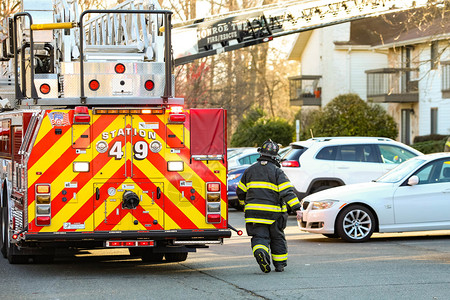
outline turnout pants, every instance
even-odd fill
[[[284,230],[286,228],[287,214],[283,213],[275,222],[269,225],[268,224],[254,223],[246,223],[247,234],[252,237],[251,242],[253,253],[260,249],[266,253],[268,257],[272,257],[273,266],[286,266],[288,254],[287,251],[287,245],[285,237]]]

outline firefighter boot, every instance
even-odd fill
[[[275,271],[278,272],[283,272],[284,270],[284,266],[282,265],[276,265],[275,267]]]
[[[254,252],[254,257],[255,255],[256,260],[260,267],[263,273],[268,273],[271,271],[270,264],[270,259],[268,254],[262,250],[259,249]]]

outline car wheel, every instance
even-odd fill
[[[332,234],[324,234],[322,235],[328,238],[339,238],[339,235],[336,233]]]
[[[371,211],[367,208],[363,206],[359,205],[353,205],[343,209],[337,218],[336,229],[339,236],[343,239],[349,242],[364,242],[370,239],[375,227],[375,220],[374,216]]]
[[[176,252],[174,253],[165,253],[165,257],[167,262],[179,262],[187,260],[188,252]]]

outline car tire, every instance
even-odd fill
[[[165,258],[167,262],[179,262],[187,260],[188,252],[176,252],[172,253],[172,252],[170,253],[165,253]]]
[[[337,217],[336,226],[336,230],[339,236],[346,241],[351,242],[364,242],[370,239],[375,227],[375,218],[372,212],[368,208],[361,205],[350,205],[352,206],[345,207]]]

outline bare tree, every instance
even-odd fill
[[[4,39],[3,38],[2,35],[5,35],[7,31],[7,24],[6,22],[8,17],[12,16],[15,13],[20,9],[20,0],[1,0],[0,3],[0,40]]]

